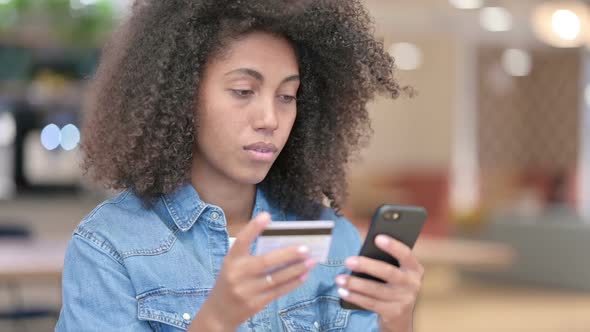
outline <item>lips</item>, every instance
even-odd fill
[[[270,143],[260,142],[258,142],[244,147],[245,150],[249,150],[261,153],[274,153],[278,151],[277,147],[274,145]]]

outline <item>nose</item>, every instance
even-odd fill
[[[273,98],[270,98],[270,100],[266,100],[259,106],[255,116],[254,125],[254,129],[258,131],[262,131],[267,133],[271,133],[278,129],[279,124],[276,106]]]

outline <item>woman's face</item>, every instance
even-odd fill
[[[196,109],[197,123],[197,133],[193,156],[193,171],[202,176],[216,177],[242,184],[256,184],[263,180],[287,141],[296,116],[296,102],[295,98],[300,83],[297,57],[291,45],[285,38],[263,32],[253,32],[229,42],[222,57],[212,57],[207,64],[201,79],[199,90],[199,102]]]

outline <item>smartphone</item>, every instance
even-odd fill
[[[359,254],[359,256],[363,256],[383,261],[399,267],[400,265],[397,259],[384,252],[375,245],[375,237],[380,234],[388,235],[398,240],[412,249],[427,218],[427,212],[423,207],[386,204],[378,207],[372,218],[369,230]],[[380,282],[385,282],[382,280],[363,273],[352,272],[351,275]],[[340,301],[342,307],[346,309],[355,309],[366,310],[342,299]]]

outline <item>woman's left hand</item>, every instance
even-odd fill
[[[369,258],[360,256],[349,257],[345,263],[350,270],[367,274],[385,281],[384,283],[347,275],[339,275],[336,279],[336,283],[340,288],[338,292],[342,298],[349,302],[379,314],[381,331],[394,332],[411,332],[413,328],[413,313],[424,275],[424,269],[408,246],[386,235],[378,235],[375,240],[375,244],[382,250],[398,260],[400,264],[400,268],[384,262]]]

